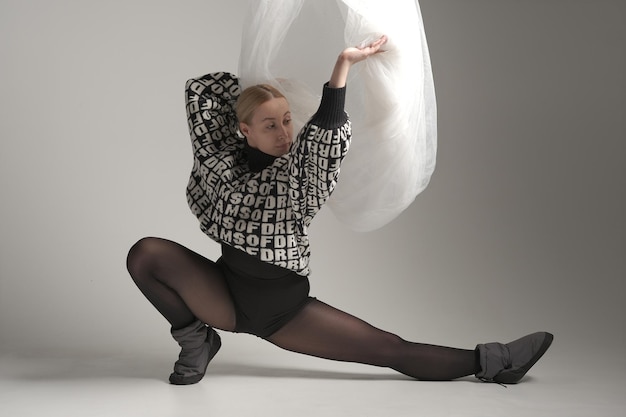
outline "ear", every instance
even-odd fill
[[[249,127],[246,123],[240,122],[239,125],[239,129],[243,135],[247,138],[249,135]]]
[[[240,122],[239,125],[240,132],[244,135],[249,146],[254,147],[256,147],[256,144],[254,142],[253,137],[250,133],[250,127],[247,123]]]

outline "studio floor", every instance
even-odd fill
[[[624,361],[618,354],[603,354],[592,360],[583,360],[584,353],[568,352],[555,345],[520,384],[505,387],[477,382],[473,377],[451,382],[425,382],[415,381],[388,370],[353,364],[331,362],[288,353],[266,345],[258,352],[253,345],[216,357],[204,379],[196,385],[182,387],[169,385],[166,381],[171,364],[171,350],[157,350],[144,352],[71,354],[27,354],[20,352],[0,354],[0,415],[13,417],[30,416],[148,416],[152,417],[201,416],[349,416],[499,416],[515,417],[520,416],[615,417],[626,416],[626,385],[623,381]]]

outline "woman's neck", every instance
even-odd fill
[[[257,149],[250,146],[245,139],[245,150],[247,157],[250,170],[254,172],[259,172],[265,168],[273,163],[276,157],[265,153]]]

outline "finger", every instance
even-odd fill
[[[362,49],[370,48],[374,48],[387,42],[387,36],[385,35],[381,35],[380,37],[376,39],[371,41],[365,40],[360,43],[360,44],[353,46],[357,49],[364,50]]]
[[[387,42],[388,38],[384,35],[381,36],[381,37],[372,43],[369,47],[372,51],[376,53],[381,52],[380,49]]]
[[[382,35],[380,38],[373,42],[371,46],[374,47],[379,47],[383,45],[387,42],[388,39],[386,35]]]

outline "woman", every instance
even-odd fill
[[[279,91],[268,85],[253,86],[240,93],[237,78],[227,73],[210,74],[187,82],[187,112],[195,159],[187,191],[188,201],[204,232],[222,245],[222,258],[213,262],[174,242],[157,238],[143,238],[131,248],[127,261],[128,270],[138,287],[170,324],[172,335],[182,348],[169,381],[174,384],[192,384],[201,380],[210,361],[221,347],[220,338],[215,329],[254,334],[284,349],[324,358],[383,366],[421,380],[448,380],[474,374],[481,380],[516,384],[549,347],[553,335],[544,332],[532,334],[505,345],[498,343],[479,344],[474,351],[408,342],[309,296],[309,249],[307,229],[312,219],[331,194],[337,180],[341,163],[348,150],[351,135],[350,122],[344,110],[346,80],[351,66],[380,52],[386,40],[384,36],[364,47],[345,49],[339,56],[328,83],[324,87],[319,109],[294,140],[289,104]]]

